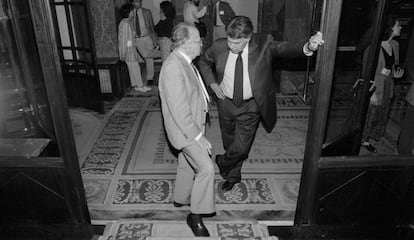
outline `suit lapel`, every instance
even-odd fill
[[[218,68],[218,72],[223,73],[224,73],[224,71],[226,64],[230,51],[231,50],[227,48],[229,47],[226,47],[226,51],[222,51],[224,52],[218,54],[216,67]],[[223,77],[223,75],[221,75],[219,81],[221,81]]]
[[[257,53],[258,45],[254,39],[253,37],[249,43],[248,62],[248,69],[249,77],[252,89],[253,92],[254,83],[254,79],[251,74],[255,72],[255,64],[258,60],[257,57]]]
[[[252,65],[256,59],[256,54],[255,54],[257,50],[258,46],[258,45],[254,39],[255,38],[252,38],[249,43],[249,65]]]

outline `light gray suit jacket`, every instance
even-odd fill
[[[180,149],[191,144],[200,133],[204,133],[207,108],[201,86],[195,72],[181,53],[175,50],[168,57],[164,62],[162,66],[159,78],[159,87],[162,112],[164,120],[164,124],[169,141],[175,148]]]

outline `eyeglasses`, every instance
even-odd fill
[[[203,44],[202,40],[197,40],[199,41],[189,41],[189,43],[193,43],[201,45],[203,45]]]

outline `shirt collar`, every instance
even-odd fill
[[[178,49],[178,53],[180,53],[185,59],[190,65],[192,61],[190,57],[181,50]]]
[[[247,43],[244,49],[243,48],[243,53],[248,53],[249,46],[249,42],[251,41],[247,42]]]
[[[249,42],[251,41],[249,41],[244,48],[242,54],[243,56],[247,56],[245,55],[248,54],[249,46]],[[239,54],[236,54],[230,51],[231,54],[237,55]]]

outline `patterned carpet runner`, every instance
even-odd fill
[[[122,218],[142,218],[156,220],[185,220],[189,207],[177,208],[172,206],[174,192],[175,174],[177,163],[175,153],[168,144],[163,128],[157,92],[154,90],[151,94],[143,94],[132,92],[120,101],[104,116],[76,109],[70,111],[72,122],[88,204],[93,221],[110,221]],[[260,126],[248,158],[243,166],[243,180],[231,191],[224,193],[221,190],[222,179],[217,172],[215,185],[216,190],[217,215],[214,220],[254,219],[261,220],[292,220],[294,216],[307,129],[309,109],[298,96],[277,96],[278,112],[278,120],[274,130],[269,134]],[[212,142],[215,154],[224,152],[221,141],[216,106],[211,106],[211,124],[207,126],[207,137]],[[392,152],[392,147],[379,147],[379,152]],[[362,149],[361,154],[365,154]]]
[[[184,221],[154,221],[132,220],[121,220],[107,224],[103,235],[98,240],[139,240],[143,239],[150,240],[170,240],[195,239],[193,234],[190,229]],[[253,221],[204,221],[211,237],[202,239],[218,239],[223,240],[238,239],[249,240],[247,239],[264,240],[277,240],[278,238],[271,235],[270,237],[266,226]]]
[[[121,218],[174,219],[184,220],[189,208],[176,209],[172,206],[175,177],[176,157],[167,142],[162,125],[162,119],[157,97],[146,97],[130,96],[124,98],[116,104],[103,122],[100,133],[88,154],[81,160],[81,171],[83,179],[92,220],[116,220]],[[304,149],[307,124],[308,111],[304,109],[293,111],[288,108],[278,111],[278,123],[273,133],[268,133],[260,126],[249,158],[244,165],[242,182],[236,185],[232,191],[225,193],[221,191],[221,185],[223,181],[217,173],[215,185],[216,189],[217,220],[232,219],[242,219],[291,220],[295,209]],[[223,149],[218,125],[217,110],[211,109],[211,124],[207,130],[207,136],[212,143],[216,153],[223,153]],[[296,104],[295,100],[281,99],[283,106],[291,106]]]

